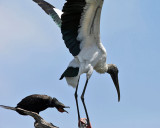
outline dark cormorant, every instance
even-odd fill
[[[51,108],[55,107],[59,112],[65,112],[69,113],[65,110],[64,109],[64,108],[68,108],[70,107],[66,106],[60,102],[55,98],[53,98],[47,95],[34,94],[29,96],[28,96],[23,99],[19,102],[15,108],[21,108],[25,110],[31,111],[40,114],[38,113],[50,107]],[[18,110],[18,109],[16,110],[19,114],[23,115],[27,115],[21,111]],[[3,106],[4,105],[0,105],[2,108]]]

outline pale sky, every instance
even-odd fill
[[[160,83],[159,79],[160,73],[160,38],[160,0],[104,0],[101,19],[101,40],[107,51],[107,63],[115,63],[119,69],[119,79],[121,94],[121,100],[118,104],[116,90],[112,81],[108,74],[101,75],[95,72],[93,74],[88,84],[85,97],[86,104],[91,122],[93,128],[160,128]],[[16,0],[14,1],[0,0],[0,104],[14,107],[23,98],[32,94],[45,94],[56,98],[66,105],[72,107],[68,110],[69,114],[64,113],[60,113],[55,109],[50,108],[40,113],[40,114],[46,121],[51,122],[55,125],[61,128],[76,128],[78,124],[75,99],[74,96],[75,89],[67,85],[65,79],[61,81],[59,79],[61,75],[73,58],[64,44],[60,30],[48,15],[36,4],[31,0]],[[0,128],[33,128],[34,120],[28,116],[22,116],[13,111],[0,108]],[[47,0],[52,4],[58,8],[61,9],[66,0]],[[78,95],[80,96],[84,86],[85,80],[85,75],[82,75],[79,86]],[[79,99],[81,117],[85,117],[84,110],[80,98]]]

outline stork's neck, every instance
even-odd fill
[[[106,71],[107,73],[112,74],[118,74],[118,69],[116,65],[112,64],[109,64],[107,65],[108,67]]]
[[[118,67],[117,69],[116,65],[112,64],[108,64],[104,63],[104,64],[101,63],[97,65],[97,67],[96,65],[94,69],[99,73],[109,73],[109,74],[113,72],[118,72]]]
[[[101,73],[102,74],[107,72],[108,70],[108,64],[104,63],[103,64],[101,63],[97,65],[96,65],[94,69],[99,73]]]

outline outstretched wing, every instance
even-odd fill
[[[62,23],[61,19],[62,11],[58,9],[57,10],[54,6],[43,0],[32,0],[35,2],[49,15],[50,15],[55,22],[59,27],[61,27],[61,23]]]
[[[104,0],[65,0],[67,1],[63,7],[63,9],[62,11],[64,12],[61,17],[62,22],[61,31],[63,36],[63,40],[65,41],[66,46],[69,50],[70,52],[73,56],[77,56],[87,42],[86,39],[91,36],[99,38],[100,28],[100,17],[103,1]]]

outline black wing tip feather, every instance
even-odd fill
[[[32,0],[39,5],[49,16],[50,12],[54,11],[53,10],[53,8],[56,8],[54,6],[43,0]]]

